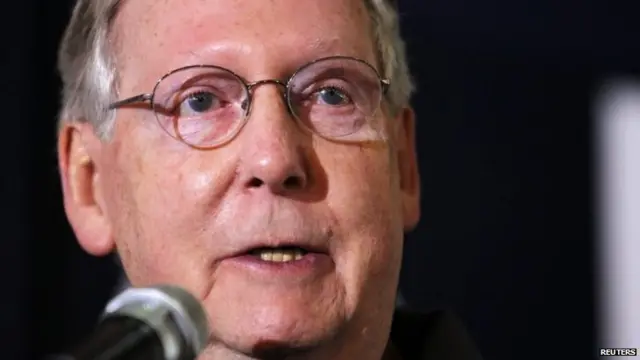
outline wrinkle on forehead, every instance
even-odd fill
[[[221,53],[229,52],[238,55],[243,55],[247,56],[251,55],[252,49],[250,45],[240,43],[233,41],[225,41],[223,40],[206,46],[200,49],[187,50],[177,55],[185,57],[187,62],[196,63],[202,59],[206,59]],[[316,37],[308,41],[305,45],[306,48],[313,52],[320,53],[326,53],[331,52],[340,47],[341,39],[336,36],[331,37]]]
[[[139,81],[148,84],[172,69],[183,66],[206,62],[228,67],[232,65],[239,71],[255,72],[247,67],[258,65],[255,59],[263,59],[262,64],[277,61],[290,70],[318,57],[334,55],[346,55],[363,58],[373,63],[377,63],[373,44],[369,17],[362,1],[329,0],[282,0],[278,1],[230,0],[131,0],[124,3],[117,24],[119,28],[121,69],[125,71],[127,67],[138,76],[146,73],[154,78]]]
[[[268,50],[260,49],[244,44],[232,42],[217,42],[196,50],[189,50],[176,54],[176,64],[171,68],[176,68],[191,65],[216,65],[225,67],[237,74],[244,77],[247,82],[260,80],[260,75],[255,74],[256,70],[244,65],[238,58],[251,57],[266,58]],[[262,69],[266,74],[261,74],[267,77],[275,76],[284,78],[290,76],[301,67],[328,54],[332,56],[336,55],[357,57],[363,57],[353,49],[345,50],[341,40],[336,37],[331,38],[318,38],[301,48],[294,56],[283,56],[278,59],[277,70],[269,69]],[[252,74],[255,76],[246,78],[246,74]]]

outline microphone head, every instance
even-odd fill
[[[107,305],[103,313],[103,318],[120,315],[133,317],[143,321],[155,329],[163,344],[166,359],[178,359],[184,352],[181,348],[181,338],[195,357],[206,348],[209,332],[207,315],[199,301],[187,291],[179,287],[170,285],[159,285],[154,287],[142,288],[131,288],[124,291],[111,300]]]

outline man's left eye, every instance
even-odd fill
[[[335,106],[341,105],[350,102],[350,98],[343,90],[336,87],[327,87],[319,90],[315,95],[325,104]]]

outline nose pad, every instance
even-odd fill
[[[255,89],[261,85],[272,84],[276,85],[282,89],[281,98],[287,110],[287,113],[292,116],[293,113],[289,106],[287,91],[287,84],[279,79],[266,79],[247,84],[249,92],[249,97],[241,103],[241,108],[249,115],[253,101],[253,97],[255,92]]]
[[[287,85],[282,81],[278,79],[263,79],[265,80],[261,80],[248,84],[247,86],[250,92],[251,92],[257,87],[266,84],[273,84],[277,85],[286,90]]]

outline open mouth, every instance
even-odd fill
[[[253,274],[252,278],[261,277],[262,284],[279,283],[285,279],[289,281],[296,281],[316,279],[332,272],[335,267],[328,248],[320,244],[314,244],[303,241],[291,241],[286,243],[257,243],[229,258],[231,264]]]
[[[285,246],[281,247],[260,247],[249,251],[249,254],[258,258],[263,261],[270,262],[288,262],[300,260],[310,252],[305,249],[294,246]]]

